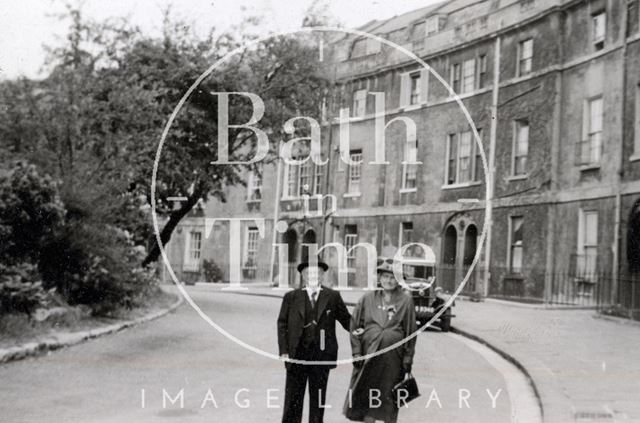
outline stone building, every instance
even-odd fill
[[[372,243],[380,255],[389,255],[407,241],[428,244],[436,254],[439,283],[452,291],[468,272],[485,233],[483,253],[463,290],[491,296],[549,302],[591,304],[598,302],[630,304],[632,295],[640,295],[629,281],[640,266],[640,10],[637,0],[449,0],[382,21],[369,22],[358,30],[389,40],[412,52],[430,67],[430,71],[400,49],[358,34],[344,34],[326,46],[327,65],[335,80],[334,100],[323,122],[323,158],[329,159],[327,165],[282,166],[278,177],[275,165],[265,165],[260,174],[247,173],[248,187],[229,188],[228,203],[210,202],[202,212],[203,216],[264,217],[264,229],[249,220],[242,222],[240,254],[243,280],[265,280],[271,276],[274,217],[287,222],[287,231],[277,234],[276,241],[288,245],[288,260],[293,264],[306,255],[302,243],[339,241],[348,247],[360,242]],[[226,270],[230,255],[228,224],[215,225],[207,238],[202,215],[187,218],[170,246],[175,270],[198,271],[202,258],[213,257]],[[384,93],[383,119],[387,165],[371,164],[375,159],[376,102],[380,105]],[[361,164],[348,164],[340,159],[338,108],[349,108],[349,158]],[[361,284],[367,256],[363,248],[355,248],[346,259],[353,284]],[[304,213],[304,195],[335,194],[337,208],[331,213],[312,196],[309,206],[319,213]],[[398,118],[409,118],[416,124],[415,137]],[[487,180],[493,181],[493,192],[488,192]]]

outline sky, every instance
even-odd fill
[[[222,29],[240,22],[244,16],[257,14],[263,17],[270,30],[279,31],[293,30],[299,26],[306,11],[314,0],[83,0],[83,12],[91,18],[126,17],[146,33],[155,34],[159,32],[162,20],[162,11],[169,5],[176,16],[192,23],[197,32],[204,34],[212,27]],[[20,76],[35,78],[42,76],[45,53],[44,45],[54,46],[60,43],[60,37],[64,35],[68,25],[54,17],[65,10],[65,2],[60,0],[0,0],[0,79],[14,78]],[[374,19],[383,19],[435,3],[442,0],[327,0],[331,13],[346,27],[356,27]]]

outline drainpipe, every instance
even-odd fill
[[[627,9],[623,8],[623,21],[621,27],[623,39],[622,54],[622,93],[621,118],[620,155],[618,165],[615,203],[614,242],[613,240],[612,251],[613,260],[612,267],[612,282],[610,295],[613,303],[619,303],[618,292],[619,263],[620,261],[619,253],[620,245],[621,216],[622,210],[621,204],[622,178],[625,158],[623,153],[625,134],[625,121],[626,107],[627,65],[628,43],[627,39],[628,29],[628,16]]]
[[[555,196],[558,190],[558,183],[561,128],[561,124],[563,105],[563,73],[559,69],[555,81],[555,91],[551,147],[550,184],[549,188],[552,200],[549,202],[547,214],[547,238],[545,264],[546,262],[543,298],[545,303],[551,303],[553,298],[553,287],[555,276],[556,232],[556,211],[557,205]]]
[[[488,178],[486,209],[488,223],[485,250],[485,269],[482,295],[487,298],[489,291],[489,284],[491,276],[490,266],[491,260],[492,237],[493,219],[493,205],[495,178],[495,152],[496,148],[498,109],[501,50],[501,38],[498,34],[496,38],[494,52],[494,68],[492,98],[491,110],[490,141],[488,167],[489,173]]]
[[[555,90],[551,145],[550,184],[549,190],[551,195],[551,201],[549,202],[547,216],[547,238],[545,263],[546,263],[544,284],[543,299],[546,304],[552,303],[553,298],[553,286],[555,278],[556,236],[556,219],[557,209],[556,194],[558,190],[558,186],[560,159],[560,149],[562,124],[562,113],[564,104],[563,87],[563,71],[558,69],[555,80]],[[561,38],[558,43],[559,49],[559,62],[564,63],[564,38]],[[564,25],[560,17],[559,26]]]
[[[329,135],[327,157],[327,166],[324,184],[324,193],[330,201],[329,195],[332,185],[331,164],[334,152],[333,149],[333,117],[332,113],[337,104],[339,111],[342,100],[341,91],[337,90],[338,84],[336,83],[337,77],[337,69],[334,65],[333,73],[329,89],[329,100],[325,107],[327,127],[329,131]],[[333,211],[325,214],[324,201],[322,198],[320,206],[322,207],[323,215],[321,239],[321,247],[325,246],[326,240],[327,224],[330,218],[333,223]],[[338,201],[336,197],[335,209],[337,210],[338,206]],[[320,257],[324,259],[324,249]],[[333,225],[331,225],[332,237],[333,240]],[[337,100],[335,97],[337,92]]]
[[[283,159],[280,157],[280,153],[281,143],[279,143],[278,148],[276,174],[276,191],[274,201],[273,226],[272,244],[271,249],[270,272],[269,284],[273,283],[274,273],[275,245],[277,242],[277,234],[276,225],[278,221],[279,217],[279,207],[281,192],[281,179],[282,163]],[[278,270],[282,272],[283,268]]]
[[[328,149],[327,158],[327,164],[324,187],[325,195],[329,195],[331,187],[331,161],[333,154],[333,131],[332,118],[329,116],[327,125],[329,129]],[[326,234],[326,224],[334,212],[325,213],[325,210],[323,197],[320,197],[320,208],[321,206],[323,219],[322,221],[321,246],[325,246]],[[324,258],[324,250],[322,250],[321,257]],[[336,210],[337,208],[337,204],[335,204]],[[326,197],[330,200],[331,197]]]

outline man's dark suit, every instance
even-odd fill
[[[315,307],[312,307],[307,291],[303,289],[297,289],[289,292],[284,296],[278,319],[278,342],[280,355],[287,354],[293,359],[309,361],[336,361],[338,346],[335,331],[336,319],[348,332],[350,325],[350,315],[339,292],[323,286],[318,295]],[[309,381],[310,407],[309,422],[318,423],[323,422],[324,408],[320,408],[319,400],[325,405],[326,388],[330,369],[337,365],[320,366],[286,363],[287,372],[283,423],[301,423],[304,397],[307,380]]]

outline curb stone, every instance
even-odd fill
[[[634,320],[628,318],[606,315],[599,313],[592,316],[594,319],[598,319],[607,321],[622,325],[630,326],[634,326],[640,328],[640,321]]]
[[[484,298],[480,301],[473,301],[470,296],[465,294],[461,294],[456,297],[456,301],[473,302],[485,302],[500,305],[507,307],[543,310],[565,310],[569,311],[582,310],[597,310],[596,306],[567,305],[557,304],[531,303],[526,303],[495,298]]]
[[[453,326],[452,325],[451,332],[452,332],[465,337],[481,344],[487,347],[515,366],[527,379],[531,387],[536,398],[537,403],[541,413],[542,421],[544,421],[544,407],[542,401],[542,399],[535,381],[526,368],[520,361],[502,349],[499,348],[482,338]]]
[[[64,332],[56,334],[49,338],[38,342],[31,342],[18,346],[4,349],[0,349],[0,364],[18,360],[50,351],[79,344],[87,340],[118,332],[127,328],[151,321],[163,316],[173,311],[183,304],[184,300],[181,294],[170,294],[177,296],[177,300],[166,309],[154,312],[138,318],[98,328],[76,332]]]

